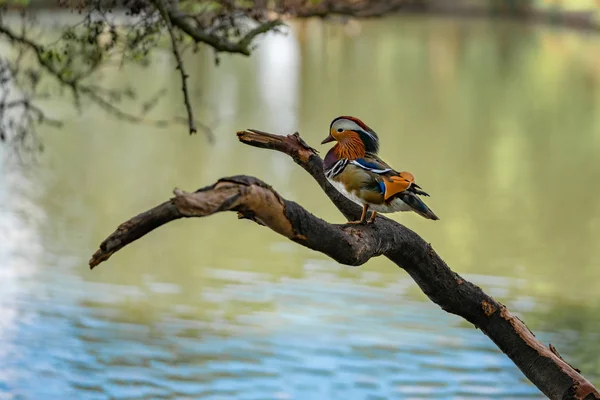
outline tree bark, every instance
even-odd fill
[[[315,216],[296,203],[283,198],[270,186],[256,178],[247,176],[236,176],[221,179],[214,184],[190,193],[175,188],[175,197],[123,223],[100,246],[89,262],[91,268],[108,259],[112,254],[158,227],[175,219],[191,217],[205,217],[221,211],[236,211],[239,218],[251,219],[301,245],[324,254],[343,264],[355,266],[362,265],[373,257],[384,255],[408,273],[430,299],[444,310],[462,317],[473,324],[489,337],[548,398],[560,400],[600,400],[600,394],[597,389],[561,357],[553,346],[545,347],[519,318],[511,314],[506,307],[485,293],[477,286],[452,271],[429,244],[413,231],[398,223],[379,215],[374,224],[368,225],[331,224]],[[346,218],[357,220],[362,209],[341,195],[325,178],[321,159],[315,150],[307,145],[298,134],[281,136],[255,130],[246,130],[237,133],[239,140],[252,146],[280,151],[290,156],[313,177],[330,199]]]

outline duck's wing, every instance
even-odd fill
[[[356,159],[350,161],[351,164],[371,172],[378,174],[386,174],[390,172],[395,172],[390,166],[376,156],[372,155],[368,155],[363,158]]]
[[[416,184],[414,175],[406,171],[398,172],[393,169],[376,155],[369,154],[362,158],[349,161],[349,163],[377,175],[379,179],[377,179],[384,194],[384,200],[387,200],[396,195],[405,191],[420,195],[429,196],[429,194],[425,192]]]

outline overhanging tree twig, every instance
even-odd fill
[[[187,85],[187,80],[189,77],[185,70],[183,61],[179,49],[179,44],[174,31],[167,7],[162,0],[152,0],[153,4],[155,5],[166,25],[171,41],[172,49],[177,65],[177,70],[179,70],[182,82],[182,90],[188,118],[188,122],[190,134],[198,132],[195,125],[195,121]]]
[[[212,144],[214,140],[214,134],[209,126],[194,119],[185,79],[183,79],[183,90],[187,113],[187,118],[175,117],[170,119],[156,120],[133,114],[125,110],[114,102],[109,94],[105,93],[102,88],[94,84],[84,82],[86,74],[75,76],[66,73],[64,69],[54,64],[46,48],[34,40],[27,37],[22,33],[18,33],[0,22],[0,38],[5,37],[10,41],[20,45],[33,53],[39,65],[51,77],[61,86],[66,87],[71,91],[77,108],[81,107],[81,98],[84,97],[108,113],[123,121],[150,126],[163,127],[175,124],[187,124],[191,133],[196,132],[198,126]],[[38,120],[54,125],[61,122],[47,116],[42,109],[33,104],[33,100],[28,100],[17,104],[37,115]],[[177,63],[183,77],[187,77],[176,42],[173,49]]]
[[[599,391],[575,369],[560,357],[555,348],[543,345],[520,319],[512,314],[505,306],[450,269],[429,244],[413,231],[394,221],[380,216],[371,226],[331,224],[315,216],[296,203],[283,198],[270,186],[256,178],[245,176],[236,176],[222,179],[212,185],[190,193],[175,189],[175,197],[121,224],[100,246],[89,262],[91,269],[106,260],[117,251],[163,224],[179,218],[204,217],[223,211],[237,211],[238,217],[249,219],[265,226],[299,244],[327,255],[342,264],[358,266],[377,256],[383,255],[402,268],[412,277],[426,295],[444,310],[462,317],[480,329],[517,365],[529,380],[551,399],[562,400],[600,400]],[[330,199],[346,218],[355,219],[360,215],[361,209],[338,192],[324,177],[321,157],[296,134],[281,136],[255,130],[238,131],[239,140],[252,146],[280,151],[290,156],[313,177]]]

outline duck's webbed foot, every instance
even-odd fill
[[[377,215],[377,212],[376,211],[372,211],[371,216],[367,222],[367,224],[372,224],[374,222]]]
[[[363,224],[367,223],[367,211],[369,206],[366,203],[364,206],[363,204],[363,209],[362,214],[360,220],[354,221],[348,221],[347,224],[357,225],[359,224]]]

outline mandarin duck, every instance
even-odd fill
[[[331,122],[328,136],[320,144],[324,144],[334,141],[338,142],[328,152],[324,160],[324,171],[327,179],[336,189],[349,199],[363,207],[361,218],[357,221],[347,221],[351,224],[373,223],[378,213],[387,213],[413,211],[425,218],[433,220],[439,219],[435,214],[418,196],[430,196],[416,184],[414,176],[409,172],[397,172],[377,156],[379,149],[379,139],[376,133],[358,118],[347,116],[341,116],[336,118]],[[367,222],[368,208],[372,209],[371,216]]]

